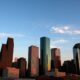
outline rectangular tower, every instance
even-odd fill
[[[27,63],[25,58],[22,57],[18,59],[17,62],[17,66],[19,69],[20,73],[19,74],[20,78],[25,78],[26,76],[26,69]]]
[[[4,68],[3,69],[7,67],[11,67],[12,65],[13,53],[14,45],[13,38],[8,38],[7,40],[7,44],[2,44],[2,46],[0,54],[0,68]]]
[[[39,48],[37,47],[32,45],[32,46],[29,47],[29,51],[28,56],[29,60],[28,58],[28,66],[29,72],[31,77],[35,77],[39,75]]]
[[[9,64],[9,67],[12,66],[13,54],[14,46],[14,42],[13,38],[8,38],[7,41],[7,45],[6,43],[7,49],[7,56],[8,56],[7,60]]]
[[[51,51],[51,61],[54,62],[50,65],[54,65],[52,68],[52,70],[56,69],[60,69],[59,68],[61,65],[60,53],[60,49],[56,48],[52,48]]]

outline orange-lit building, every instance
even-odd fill
[[[57,70],[61,65],[61,61],[60,54],[60,49],[56,48],[52,48],[51,51],[51,58],[52,64],[50,65],[53,65],[52,68],[53,71],[56,67]]]
[[[33,45],[29,47],[28,60],[28,67],[29,73],[31,77],[35,77],[39,75],[39,48],[35,46],[33,46]]]
[[[3,78],[17,78],[15,79],[19,78],[19,69],[10,67],[6,67],[3,71]]]

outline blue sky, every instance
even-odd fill
[[[28,56],[27,58],[28,51],[28,47],[31,45],[37,45],[39,48],[39,41],[40,37],[45,36],[49,37],[51,40],[51,48],[53,47],[57,47],[61,49],[61,57],[62,61],[73,58],[73,55],[72,48],[75,43],[80,42],[80,8],[80,0],[0,0],[0,45],[1,47],[2,43],[6,43],[7,37],[9,36],[14,38],[14,57],[21,57],[21,56],[26,58],[27,60]]]

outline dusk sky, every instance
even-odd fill
[[[24,58],[28,59],[28,47],[32,45],[35,45],[39,47],[40,43],[40,37],[45,36],[50,38],[51,42],[51,48],[57,47],[61,49],[61,57],[62,61],[73,58],[73,49],[72,49],[74,45],[75,44],[79,42],[80,42],[80,0],[0,0],[0,48],[2,44],[2,43],[6,43],[7,37],[11,37],[14,38],[14,57],[26,57]]]

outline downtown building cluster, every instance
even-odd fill
[[[67,80],[67,76],[68,76],[72,79],[70,80],[78,80],[77,78],[79,74],[80,76],[80,43],[74,45],[73,50],[73,56],[74,56],[73,60],[64,61],[63,65],[61,65],[61,53],[59,48],[54,48],[50,49],[50,39],[46,37],[41,37],[40,40],[40,50],[39,47],[32,45],[29,47],[28,52],[28,63],[25,58],[22,57],[17,59],[13,62],[12,63],[13,57],[14,46],[14,42],[13,38],[8,38],[7,42],[6,44],[2,44],[2,46],[0,54],[0,76],[7,79],[8,78],[15,78],[13,79],[18,78],[16,79],[21,78],[30,78],[38,80]],[[39,51],[40,53],[40,58],[39,55]]]

